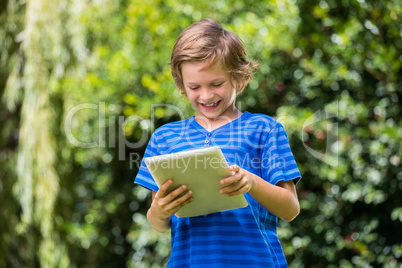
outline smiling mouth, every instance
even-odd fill
[[[220,103],[220,99],[219,101],[211,103],[202,103],[200,104],[206,107],[215,107]]]

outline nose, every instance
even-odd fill
[[[206,87],[203,87],[201,90],[200,94],[200,98],[204,101],[208,101],[213,99],[214,94],[213,94],[212,90]]]

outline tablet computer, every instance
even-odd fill
[[[192,217],[228,210],[239,208],[246,207],[248,204],[243,194],[229,197],[224,194],[220,194],[219,190],[224,187],[220,183],[221,179],[231,176],[227,162],[219,147],[214,146],[206,148],[198,149],[176,153],[168,154],[145,158],[144,160],[152,176],[159,187],[169,179],[173,179],[173,184],[169,187],[168,192],[170,192],[182,185],[186,185],[188,189],[193,191],[193,201],[180,209],[175,215],[179,217]]]

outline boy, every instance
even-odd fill
[[[180,34],[174,47],[171,57],[172,74],[177,86],[195,108],[197,114],[186,120],[167,124],[156,130],[153,134],[146,150],[144,157],[170,153],[210,146],[219,146],[228,162],[233,175],[221,180],[222,187],[220,194],[232,195],[245,194],[249,207],[188,218],[178,218],[174,215],[179,209],[192,201],[192,192],[183,185],[167,195],[166,189],[172,184],[173,177],[158,189],[144,162],[134,182],[152,190],[152,203],[147,215],[148,221],[156,231],[165,232],[171,229],[172,251],[167,267],[225,267],[286,267],[287,265],[276,231],[277,217],[290,221],[298,215],[300,208],[296,192],[295,185],[301,177],[289,146],[286,134],[281,124],[268,116],[239,111],[235,106],[236,97],[245,87],[251,79],[255,63],[246,60],[246,54],[241,40],[234,34],[223,29],[220,25],[209,19],[204,19],[191,25]]]

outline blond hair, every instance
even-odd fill
[[[257,64],[252,61],[247,61],[245,49],[243,44],[239,37],[231,32],[224,30],[221,26],[211,19],[206,18],[191,25],[180,34],[173,49],[170,62],[172,75],[177,86],[184,95],[185,91],[182,75],[181,67],[184,62],[205,62],[207,63],[204,69],[211,67],[218,63],[229,72],[232,85],[236,88],[237,94],[241,93],[252,78]]]

